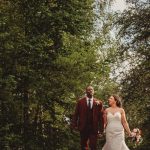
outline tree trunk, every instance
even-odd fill
[[[30,137],[29,134],[29,128],[30,128],[29,124],[30,126],[29,121],[29,94],[27,90],[24,90],[23,97],[24,95],[23,100],[23,131],[24,145],[24,149],[26,150],[30,149],[28,144],[29,138]]]

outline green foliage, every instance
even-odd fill
[[[123,60],[129,60],[129,65],[127,73],[125,73],[123,78],[121,82],[122,86],[122,92],[124,100],[124,104],[127,112],[127,116],[132,129],[133,128],[138,127],[142,129],[144,140],[142,144],[136,149],[145,150],[146,150],[149,145],[149,134],[148,136],[149,127],[146,125],[148,124],[150,115],[149,108],[150,105],[149,100],[150,94],[149,96],[150,91],[149,86],[150,76],[149,67],[150,69],[149,60],[150,56],[149,45],[149,27],[150,29],[149,22],[149,8],[148,1],[142,2],[144,1],[138,1],[136,2],[131,0],[130,2],[133,4],[131,8],[123,13],[120,17],[118,22],[121,27],[120,32],[121,37],[123,42],[123,44],[121,48],[120,53],[122,56]]]
[[[1,96],[0,107],[0,141],[1,149],[49,149],[53,150],[60,149],[68,150],[79,149],[79,134],[73,134],[70,130],[69,125],[64,118],[69,117],[72,113],[77,99],[84,94],[84,88],[89,84],[98,85],[103,79],[104,76],[106,80],[109,78],[110,68],[110,60],[111,54],[115,52],[114,48],[109,47],[104,49],[105,42],[105,36],[100,38],[96,36],[93,39],[90,34],[94,32],[93,26],[95,17],[95,13],[93,11],[93,0],[83,1],[74,0],[64,1],[66,0],[58,1],[54,0],[50,1],[46,0],[28,0],[24,1],[14,0],[1,1],[1,13],[0,11],[1,20],[0,24],[1,28],[1,48],[0,57],[1,61],[0,68],[0,80],[1,84],[0,89]]]

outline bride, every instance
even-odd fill
[[[109,105],[110,107],[105,110],[104,113],[104,127],[106,131],[106,142],[102,150],[129,150],[129,149],[125,143],[124,129],[126,130],[129,135],[130,136],[131,136],[131,132],[128,124],[126,118],[125,112],[123,108],[121,108],[121,104],[119,96],[115,95],[111,95],[113,96],[110,96],[109,101],[108,99]]]

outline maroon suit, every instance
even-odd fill
[[[99,104],[97,102],[96,103],[97,99],[93,98],[93,105],[92,109],[89,109],[87,105],[87,100],[85,96],[84,98],[80,99],[77,104],[76,106],[75,113],[72,120],[72,127],[74,128],[78,128],[79,132],[80,130],[81,142],[81,149],[84,150],[88,150],[87,142],[89,139],[89,145],[91,149],[92,150],[96,150],[96,146],[98,131],[103,132],[103,109],[101,100]]]

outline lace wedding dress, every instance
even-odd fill
[[[104,150],[128,150],[130,149],[126,146],[124,138],[124,129],[121,122],[121,114],[120,112],[116,112],[113,114],[110,112],[108,112],[107,115],[107,120],[106,135],[106,142],[103,148],[101,149]]]

